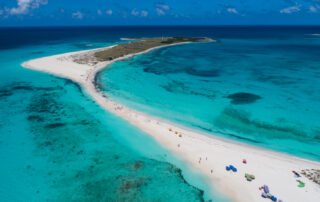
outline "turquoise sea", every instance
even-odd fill
[[[122,28],[1,28],[0,35],[0,155],[1,162],[0,173],[0,201],[6,202],[29,201],[148,201],[206,201],[210,199],[214,201],[226,201],[223,196],[210,192],[202,177],[143,133],[111,114],[104,111],[82,92],[80,88],[72,82],[43,73],[29,70],[22,68],[20,64],[26,60],[54,54],[106,46],[119,43],[121,37],[142,36],[146,33],[154,33],[149,28],[138,28]]]
[[[218,43],[191,44],[161,49],[124,61],[118,62],[102,72],[98,77],[99,85],[113,98],[132,107],[214,135],[315,160],[320,161],[320,120],[318,116],[320,109],[320,79],[319,55],[320,38],[311,34],[320,33],[320,28],[315,27],[100,27],[62,28],[0,28],[0,157],[2,161],[0,169],[0,201],[176,201],[227,201],[219,194],[209,192],[205,180],[198,174],[143,133],[99,107],[72,82],[42,73],[23,69],[20,64],[26,60],[54,54],[100,47],[121,43],[120,37],[193,36],[207,36],[219,39]]]
[[[205,36],[203,28],[194,28],[192,32],[186,30],[185,34],[211,37],[219,39],[216,43],[202,43],[183,45],[161,49],[124,61],[113,64],[101,73],[99,83],[103,89],[115,99],[130,106],[210,134],[246,143],[251,145],[274,150],[297,156],[320,161],[320,46],[319,27],[218,27],[208,29]]]

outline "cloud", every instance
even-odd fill
[[[106,14],[110,16],[114,13],[113,12],[111,9],[107,9],[109,10],[106,10]]]
[[[309,12],[314,13],[318,13],[318,12],[320,8],[320,6],[318,5],[311,5],[309,8]]]
[[[226,9],[228,13],[236,14],[240,14],[239,13],[236,8],[230,7]]]
[[[84,18],[84,14],[82,12],[78,11],[72,13],[72,18],[77,19],[83,19]]]
[[[46,5],[48,2],[48,0],[17,0],[17,7],[10,8],[6,8],[7,13],[11,15],[17,15],[26,14],[32,9],[36,9],[43,5]]]
[[[132,17],[133,16],[136,16],[147,17],[149,13],[147,12],[149,11],[143,10],[139,11],[135,9],[134,8],[131,12]]]
[[[149,13],[147,12],[149,11],[143,10],[141,12],[141,16],[143,17],[147,17]]]
[[[160,15],[165,15],[166,14],[165,11],[161,10],[163,9],[156,8],[156,11],[157,15],[162,16]]]
[[[157,15],[161,16],[166,15],[166,12],[170,10],[170,6],[165,4],[157,4],[156,7],[156,11]]]
[[[131,15],[136,16],[138,16],[140,14],[139,11],[138,11],[135,9],[134,8],[131,12]]]
[[[169,5],[163,4],[157,4],[157,8],[159,8],[163,10],[170,10],[170,9]]]
[[[294,5],[296,6],[292,6],[284,8],[280,10],[280,13],[285,14],[290,14],[299,12],[301,9],[300,10],[300,5]]]

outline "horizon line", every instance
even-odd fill
[[[188,24],[184,25],[180,24],[174,25],[168,25],[165,24],[161,25],[29,25],[23,26],[25,25],[19,26],[0,26],[0,30],[2,28],[70,28],[91,27],[102,27],[100,28],[107,27],[157,27],[320,27],[320,24],[307,24],[309,25],[303,24],[295,24],[297,25],[289,24],[240,24],[233,25],[229,24],[215,24],[209,25],[211,24],[205,25]]]

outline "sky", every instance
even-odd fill
[[[284,25],[320,25],[320,0],[165,0],[161,1],[155,0],[0,0],[0,26],[68,26],[89,25],[96,26],[103,25],[107,26],[124,25]]]

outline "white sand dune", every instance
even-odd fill
[[[202,174],[210,185],[228,197],[233,201],[243,202],[260,201],[272,201],[268,199],[261,198],[261,192],[258,188],[262,185],[268,185],[272,194],[285,202],[313,202],[320,201],[320,186],[303,177],[298,178],[307,184],[304,188],[297,187],[296,179],[291,170],[299,171],[305,169],[320,168],[320,163],[250,146],[219,138],[214,137],[213,135],[201,134],[190,129],[129,108],[113,101],[105,96],[95,88],[94,81],[96,74],[108,65],[113,62],[134,56],[135,55],[128,55],[110,62],[101,62],[94,65],[74,63],[70,56],[74,56],[81,57],[81,54],[92,54],[95,50],[90,50],[57,55],[31,60],[23,63],[23,66],[30,69],[47,72],[57,76],[69,79],[77,83],[102,107],[107,110],[122,118],[151,136],[163,146]],[[230,164],[234,165],[239,171],[235,173],[226,171],[225,167]],[[251,182],[246,181],[244,177],[245,173],[254,174],[256,179]],[[247,164],[242,163],[242,159],[247,159]],[[139,53],[140,54],[150,51],[150,50]]]

